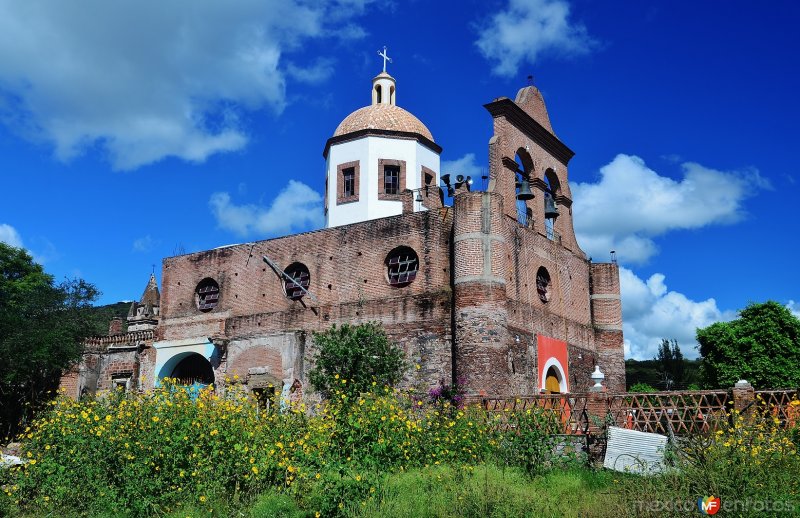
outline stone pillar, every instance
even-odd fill
[[[747,380],[739,380],[735,385],[732,391],[734,402],[734,409],[742,415],[749,414],[753,407],[755,400],[755,392],[753,387]]]
[[[509,395],[515,392],[510,382],[511,374],[507,360],[509,348],[513,340],[508,331],[506,280],[509,271],[508,244],[503,232],[502,197],[497,192],[464,192],[455,195],[454,202],[453,263],[454,289],[455,351],[456,377],[464,382],[468,394]]]
[[[590,263],[591,308],[592,322],[594,330],[597,362],[606,375],[606,382],[609,392],[625,392],[626,381],[625,373],[623,335],[622,326],[622,316],[618,265],[614,263]]]

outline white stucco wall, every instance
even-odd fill
[[[402,201],[380,200],[378,195],[379,175],[379,159],[400,160],[406,161],[406,189],[417,189],[421,187],[421,169],[424,165],[435,173],[433,187],[439,188],[440,158],[438,154],[414,140],[373,136],[368,136],[355,140],[330,146],[326,168],[328,190],[326,228],[402,214]],[[360,170],[358,201],[337,205],[337,165],[354,161],[358,161]],[[428,210],[415,203],[414,210]]]

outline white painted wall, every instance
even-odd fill
[[[421,187],[421,169],[423,165],[435,172],[434,185],[438,189],[440,168],[440,156],[415,140],[373,136],[367,136],[359,139],[332,145],[329,150],[326,168],[328,191],[326,227],[332,227],[402,214],[402,201],[378,200],[379,170],[378,163],[380,159],[401,160],[406,161],[406,188],[414,190]],[[353,161],[360,161],[359,201],[337,205],[337,165]],[[414,210],[428,210],[415,203]]]

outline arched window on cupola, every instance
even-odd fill
[[[525,149],[520,148],[515,155],[515,160],[517,167],[515,177],[515,190],[516,196],[517,218],[520,225],[527,227],[532,226],[532,212],[528,210],[527,200],[533,199],[534,196],[530,188],[530,176],[533,169],[533,161],[531,157]]]
[[[544,201],[544,216],[546,235],[548,239],[557,241],[561,238],[554,230],[555,221],[559,214],[557,206],[556,198],[561,192],[560,183],[558,177],[553,169],[549,168],[545,171],[544,180],[545,184]]]

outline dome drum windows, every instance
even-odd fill
[[[306,293],[310,284],[310,274],[308,268],[301,263],[296,262],[288,266],[285,270],[286,275],[292,279],[284,278],[284,291],[287,298],[294,301],[301,300]]]
[[[210,278],[205,278],[196,286],[195,295],[196,303],[199,310],[203,312],[208,312],[214,309],[218,305],[220,292],[218,283]]]
[[[397,247],[388,254],[385,262],[387,269],[387,278],[390,285],[396,287],[405,287],[412,283],[415,279],[419,269],[419,259],[416,253],[411,248],[405,247]]]
[[[337,197],[336,204],[341,204],[355,202],[359,201],[360,173],[360,165],[359,161],[353,161],[340,164],[337,167]]]
[[[402,201],[402,193],[406,188],[406,162],[402,160],[379,159],[378,168],[378,198],[381,200],[389,200]]]

